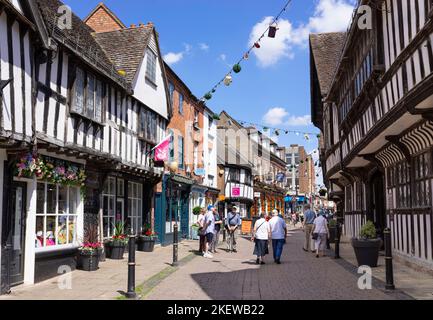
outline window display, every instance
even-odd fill
[[[43,182],[39,182],[37,186],[37,202],[36,227],[35,244],[36,248],[44,248],[56,246],[61,246],[76,243],[77,239],[76,232],[77,210],[80,199],[78,188],[74,187],[58,185]]]

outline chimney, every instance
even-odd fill
[[[131,24],[130,28],[136,28],[136,25],[135,24]]]
[[[147,25],[149,26],[153,26],[153,22],[148,22]]]
[[[140,28],[144,28],[146,26],[141,22],[140,21],[139,26]]]

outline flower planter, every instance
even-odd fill
[[[97,271],[99,268],[99,255],[97,251],[91,252],[80,251],[79,254],[78,258],[77,267],[79,270],[88,271],[88,272]]]
[[[378,261],[380,248],[382,244],[382,240],[380,239],[362,240],[364,239],[352,239],[352,245],[354,249],[357,260],[359,266],[368,266],[373,268],[378,266]]]
[[[142,252],[153,252],[156,240],[156,238],[144,237],[138,237],[137,240],[137,251]]]
[[[192,240],[199,240],[199,235],[198,228],[192,228],[191,237]]]
[[[125,254],[125,249],[126,247],[124,243],[120,242],[108,242],[107,244],[106,242],[105,248],[107,248],[106,252],[106,256],[108,259],[117,260],[123,260],[124,252]]]

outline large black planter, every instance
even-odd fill
[[[359,239],[352,239],[352,243],[359,266],[368,266],[373,268],[378,266],[379,253],[382,242],[382,239],[363,240]]]
[[[125,254],[125,249],[126,247],[124,243],[118,242],[108,242],[110,243],[106,243],[105,248],[107,249],[106,252],[106,256],[108,259],[117,260],[123,260],[124,252]]]
[[[92,272],[90,271],[97,271],[99,267],[99,256],[98,252],[94,252],[90,253],[88,252],[80,251],[78,257],[77,268],[80,270]]]
[[[143,237],[138,237],[137,240],[137,251],[142,252],[153,252],[156,240],[155,238]]]

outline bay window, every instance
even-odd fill
[[[92,74],[88,73],[77,67],[74,88],[74,94],[71,111],[97,122],[102,122],[103,104],[103,83]]]
[[[80,200],[80,195],[79,188],[70,186],[58,185],[40,181],[37,185],[37,202],[36,225],[35,248],[44,248],[68,245],[76,245],[78,240],[77,237],[77,230],[78,208]]]

